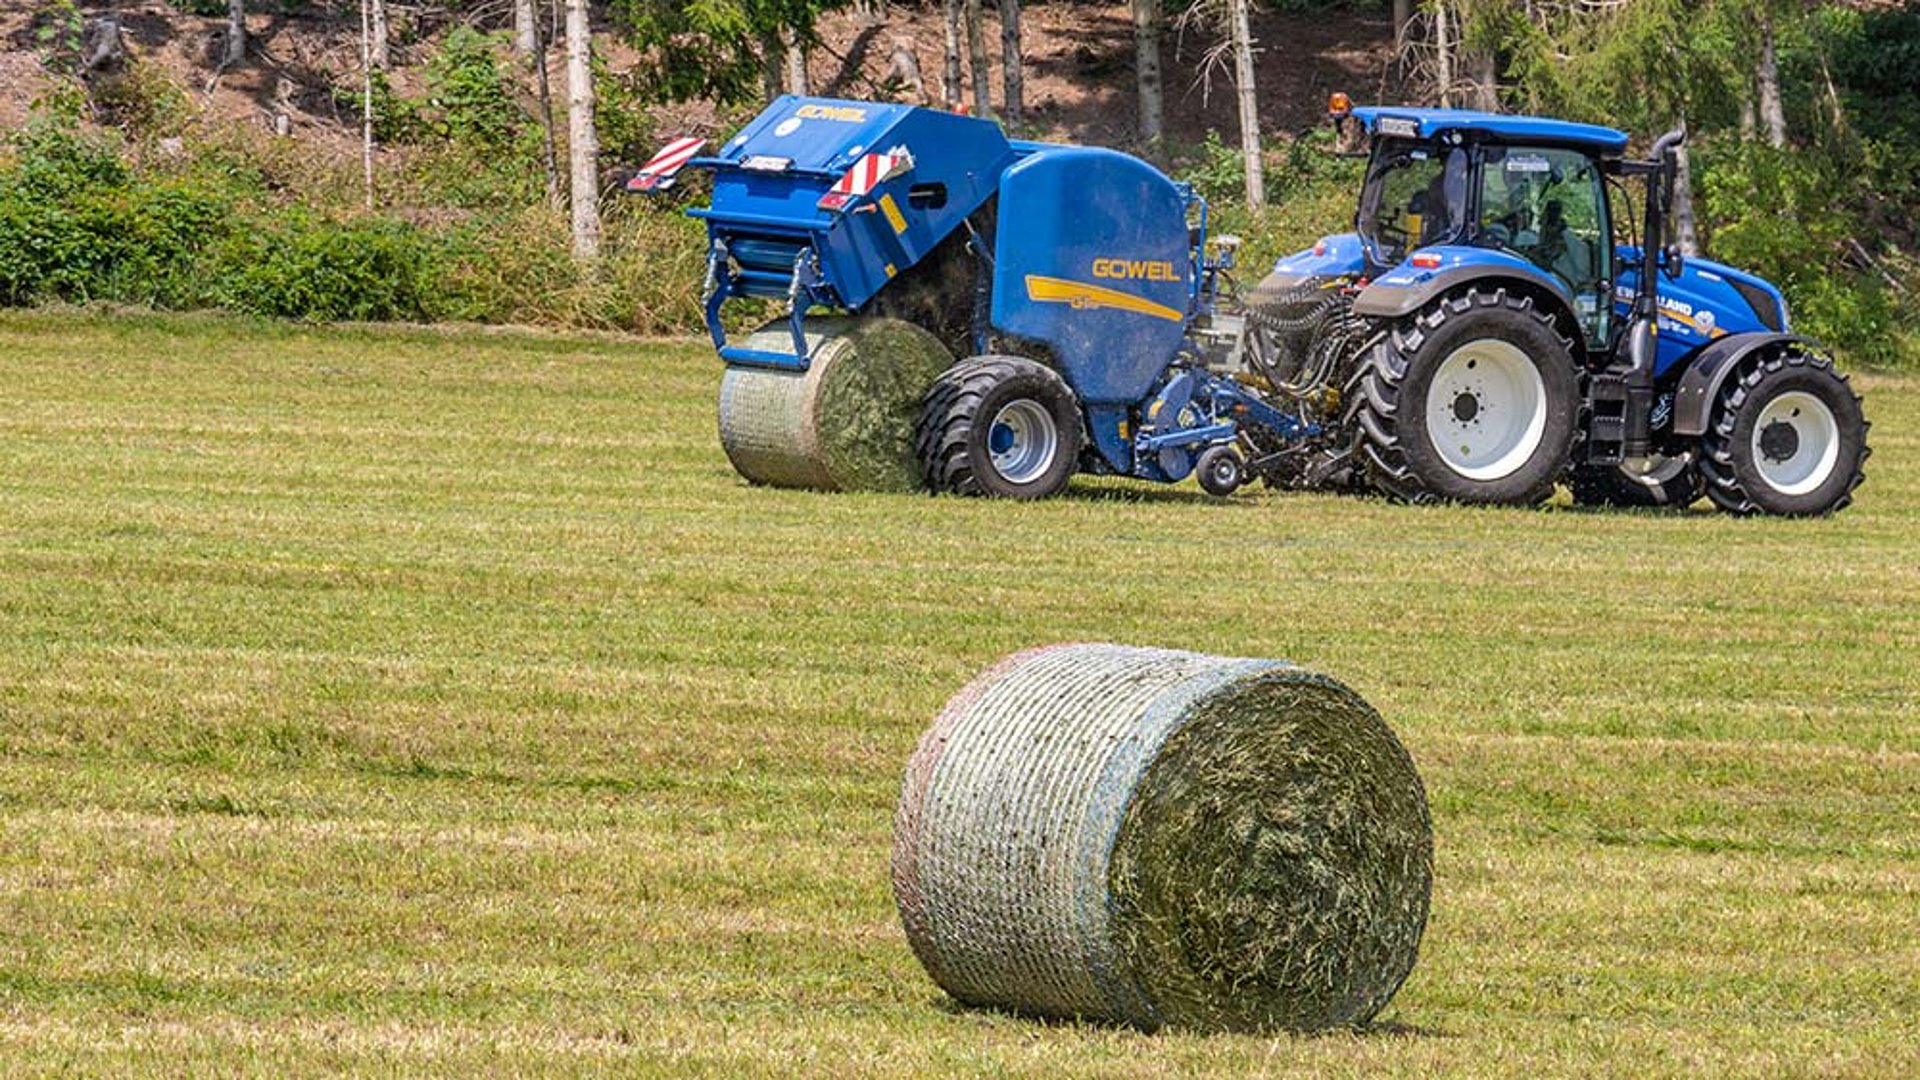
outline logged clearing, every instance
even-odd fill
[[[1875,450],[1856,505],[1830,521],[1738,520],[1719,515],[1412,508],[1337,496],[1252,493],[1215,503],[1194,490],[1081,481],[1069,497],[1038,504],[756,490],[736,479],[713,432],[720,367],[704,345],[0,313],[0,1075],[628,1076],[1724,1075],[1916,1075],[1920,1050],[1920,379],[1863,379]],[[1142,1034],[955,1010],[917,966],[898,925],[888,881],[889,831],[901,774],[918,737],[948,695],[1006,652],[1061,640],[1102,640],[1292,660],[1340,678],[1381,709],[1419,764],[1432,804],[1436,862],[1431,919],[1415,972],[1371,1033],[1308,1039]]]

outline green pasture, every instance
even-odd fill
[[[1739,520],[1712,514],[1406,508],[1352,497],[1257,493],[1211,502],[1194,489],[1091,482],[1042,505],[755,490],[736,481],[712,433],[719,368],[705,345],[501,333],[309,329],[222,319],[0,313],[0,1076],[925,1077],[1920,1075],[1920,379],[1863,379],[1875,450],[1855,506],[1829,521]],[[891,810],[907,754],[946,695],[1007,651],[1057,640],[1106,640],[1292,659],[1340,677],[1378,705],[1416,757],[1432,798],[1437,856],[1433,913],[1419,966],[1375,1031],[1315,1038],[1152,1036],[956,1010],[919,970],[898,929],[886,874]]]

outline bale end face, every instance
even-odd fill
[[[823,318],[806,320],[810,367],[803,373],[730,365],[722,379],[717,420],[722,446],[735,470],[751,482],[772,486],[847,491],[913,491],[923,484],[912,449],[913,428],[926,390],[953,359],[936,337],[911,323],[886,318]],[[751,334],[744,347],[772,351],[791,351],[791,336],[784,319]]]

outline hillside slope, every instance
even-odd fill
[[[337,104],[336,88],[351,92],[358,82],[359,23],[309,9],[250,15],[250,64],[218,72],[226,20],[189,14],[159,0],[133,0],[116,5],[81,4],[83,15],[117,10],[130,53],[159,67],[210,116],[266,127],[284,111],[297,138],[346,145],[358,135],[352,111]],[[1028,59],[1026,95],[1035,135],[1099,143],[1124,143],[1133,136],[1136,102],[1131,21],[1125,3],[1052,3],[1032,4],[1023,14]],[[1377,94],[1392,56],[1386,20],[1266,11],[1256,16],[1263,128],[1273,133],[1295,131],[1317,121],[1327,92],[1344,88],[1363,98]],[[811,56],[810,77],[817,93],[858,98],[879,96],[897,42],[913,51],[931,94],[938,97],[943,41],[939,6],[911,7],[895,4],[884,22],[845,11],[827,16],[820,25],[822,44]],[[1181,141],[1199,141],[1209,128],[1231,134],[1236,123],[1231,82],[1217,70],[1209,82],[1200,65],[1209,41],[1169,31],[1163,56],[1169,132]],[[0,129],[18,126],[48,87],[32,10],[23,3],[0,11]],[[409,23],[403,16],[395,25],[394,86],[404,94],[420,90],[419,69],[452,24],[446,21]],[[615,73],[633,67],[634,54],[605,38],[600,46]],[[999,93],[998,28],[989,16],[995,94]],[[556,49],[552,74],[563,76]]]

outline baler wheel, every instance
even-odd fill
[[[916,449],[929,488],[934,492],[1030,500],[1048,497],[1063,491],[1077,467],[1083,425],[1074,393],[1056,372],[1034,361],[1011,356],[979,356],[960,362],[941,375],[927,395],[916,431]]]
[[[1409,502],[1452,502],[1532,505],[1546,499],[1567,467],[1576,430],[1578,387],[1570,343],[1557,332],[1551,315],[1536,308],[1532,298],[1504,290],[1470,291],[1442,298],[1393,329],[1375,349],[1356,378],[1349,418],[1357,422],[1371,484],[1389,496]]]
[[[1791,346],[1771,352],[1724,384],[1703,441],[1702,470],[1709,500],[1730,513],[1808,516],[1831,513],[1847,506],[1864,477],[1862,465],[1870,453],[1861,399],[1827,358]]]
[[[1231,495],[1246,482],[1247,475],[1244,463],[1238,452],[1230,444],[1210,447],[1200,457],[1195,469],[1199,484],[1208,494],[1223,498]]]

